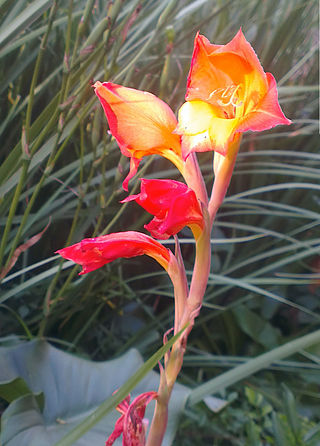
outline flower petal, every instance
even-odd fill
[[[268,90],[266,94],[260,102],[256,110],[249,113],[243,117],[237,131],[242,132],[250,130],[253,131],[263,131],[274,127],[277,125],[287,125],[291,124],[291,121],[285,117],[278,102],[278,93],[275,79],[271,73],[266,73],[268,84]]]
[[[112,446],[115,440],[123,433],[123,446],[143,446],[145,443],[145,421],[143,418],[145,413],[146,407],[153,399],[157,398],[157,392],[152,391],[146,392],[136,397],[130,405],[130,394],[117,406],[117,409],[122,415],[116,422],[114,430],[107,440],[104,446]]]
[[[220,82],[219,78],[217,79],[214,71],[212,73],[210,61],[208,55],[207,46],[212,44],[205,37],[197,33],[194,43],[194,48],[189,72],[187,80],[187,84],[186,101],[199,99],[206,100],[209,96],[212,90],[212,84],[217,86]]]
[[[112,446],[117,438],[123,433],[123,429],[124,415],[123,415],[116,421],[115,426],[113,431],[108,438],[105,444],[105,446]]]
[[[182,136],[181,142],[182,144],[182,155],[184,160],[188,157],[191,152],[200,152],[213,150],[212,144],[208,131],[211,126],[212,120],[215,115],[213,106],[203,101],[196,101],[185,102],[179,110],[179,123],[175,131]]]
[[[146,210],[155,216],[153,220],[145,226],[152,236],[159,239],[166,239],[177,233],[186,226],[190,226],[193,231],[199,232],[203,229],[204,223],[201,208],[194,191],[185,184],[174,180],[155,180],[141,179],[141,193],[128,197],[122,202],[126,202],[134,200]]]
[[[221,45],[217,51],[217,53],[222,52],[232,52],[239,55],[241,57],[253,68],[258,71],[261,77],[265,79],[265,74],[257,55],[251,45],[246,39],[240,27],[238,32],[235,36],[230,42],[225,45]]]
[[[158,242],[145,234],[133,231],[113,233],[98,237],[85,239],[80,242],[73,245],[57,251],[61,256],[81,265],[83,269],[79,274],[84,274],[93,271],[114,260],[120,257],[129,258],[146,254],[156,260],[163,268],[167,270],[171,256],[170,251]]]
[[[153,399],[157,398],[157,392],[151,391],[142,394],[136,397],[130,405],[126,413],[124,419],[123,428],[123,446],[143,446],[145,443],[145,436],[146,424],[143,419],[145,414],[146,407]]]
[[[238,128],[239,119],[231,119],[213,118],[209,132],[211,142],[212,140],[212,145],[216,151],[223,155],[227,155],[229,145],[232,141],[236,132],[238,132]]]
[[[171,149],[179,152],[179,142],[177,138],[172,132],[176,126],[177,122],[174,114],[167,104],[152,94],[147,92],[138,90],[107,82],[103,83],[95,82],[95,91],[101,102],[107,117],[112,135],[116,138],[121,149],[125,155],[140,158],[147,152],[162,148]]]
[[[128,186],[129,182],[136,174],[141,160],[133,157],[131,157],[130,160],[130,168],[129,172],[122,185],[124,190],[127,191],[128,191]]]
[[[229,86],[243,84],[245,76],[248,76],[253,70],[257,70],[262,78],[266,78],[259,61],[252,56],[255,54],[251,46],[245,39],[240,29],[240,31],[228,45],[215,45],[210,43],[204,36],[197,34],[194,45],[194,50],[187,82],[187,86],[186,101],[198,99],[205,101],[215,105],[219,98],[218,93],[223,94],[223,91]],[[255,62],[258,61],[258,66]]]
[[[240,119],[224,119],[216,116],[215,111],[215,107],[203,101],[190,101],[183,104],[179,111],[179,124],[176,131],[182,134],[182,151],[184,160],[192,152],[202,152],[215,150],[223,155],[227,154],[228,144],[232,140]]]
[[[98,81],[94,85],[96,93],[104,109],[109,125],[111,134],[115,137],[119,145],[120,149],[124,155],[135,159],[135,162],[131,165],[129,174],[125,181],[123,186],[127,191],[129,180],[135,175],[139,160],[146,155],[157,154],[165,157],[175,164],[178,169],[183,172],[183,163],[181,157],[180,139],[178,135],[172,133],[178,123],[173,112],[167,104],[152,94],[147,92],[134,89],[108,82],[102,83]]]
[[[205,131],[209,128],[211,124],[212,118],[216,116],[215,108],[208,103],[203,101],[197,100],[189,101],[184,103],[179,110],[179,123],[175,131],[176,132],[182,135],[195,135],[201,133]]]

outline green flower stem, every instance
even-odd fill
[[[168,413],[168,403],[164,402],[159,402],[157,399],[153,418],[151,424],[150,429],[146,443],[146,446],[161,446],[165,433],[167,427]]]
[[[0,308],[2,308],[6,310],[12,314],[17,320],[20,324],[25,332],[25,334],[29,341],[33,339],[33,336],[27,325],[24,321],[23,318],[20,317],[19,313],[15,311],[11,308],[8,306],[4,304],[0,304]]]
[[[198,199],[206,206],[208,205],[208,196],[206,188],[202,174],[198,163],[197,158],[195,153],[191,153],[188,157],[184,164],[184,170],[183,175],[187,184],[195,193]]]
[[[186,304],[188,293],[189,292],[188,285],[185,268],[183,261],[178,237],[175,234],[175,257],[177,260],[177,264],[178,270],[176,274],[178,276],[176,282],[178,283],[174,288],[175,315],[174,318],[174,334],[178,333],[179,327],[179,321],[181,320]]]
[[[162,373],[155,410],[146,445],[149,446],[161,446],[167,425],[168,409],[168,405],[171,393],[174,385],[182,367],[187,338],[192,328],[194,319],[199,312],[207,285],[210,269],[211,255],[210,242],[211,226],[209,216],[205,206],[203,206],[205,225],[203,232],[196,241],[196,253],[195,264],[189,294],[187,298],[182,294],[187,292],[187,285],[185,281],[184,267],[179,264],[182,260],[176,249],[176,257],[178,261],[179,272],[173,275],[172,280],[174,285],[175,295],[175,332],[188,323],[188,326],[180,339],[175,342],[170,352],[167,353],[165,363],[165,369]]]
[[[156,36],[158,36],[161,29],[168,19],[170,15],[176,6],[179,0],[171,0],[169,2],[160,16],[157,22],[155,29],[151,33],[148,39],[127,65],[117,74],[115,78],[115,83],[120,79],[122,79],[126,72],[130,70],[141,56],[142,56],[149,47],[152,42]]]
[[[22,190],[29,166],[29,163],[26,159],[23,164],[21,173],[20,178],[15,191],[9,211],[9,214],[6,223],[4,231],[2,237],[0,247],[0,268],[1,268],[6,247],[7,247],[7,240],[11,229],[12,223],[19,201]],[[8,264],[10,261],[10,257],[9,255],[7,262]]]
[[[168,419],[168,408],[169,400],[171,395],[172,387],[170,391],[169,391],[166,380],[166,374],[162,368],[160,371],[160,381],[154,414],[147,439],[146,446],[161,446],[166,431]]]
[[[182,346],[180,337],[173,345],[171,351],[168,351],[165,357],[165,370],[160,369],[160,383],[158,391],[158,396],[156,401],[156,405],[146,444],[146,446],[161,446],[166,430],[168,418],[168,407],[171,394],[178,375],[182,367],[185,348]],[[184,337],[184,332],[181,336]],[[185,329],[188,330],[189,326]]]
[[[45,317],[41,321],[38,335],[43,337],[45,329],[47,320],[49,313],[52,308],[53,304],[57,303],[58,297],[51,301],[52,292],[60,276],[62,269],[63,262],[61,259],[58,270],[50,284],[47,289],[46,295],[45,295],[43,308]],[[82,194],[80,194],[79,199],[77,203],[77,207],[74,214],[73,219],[66,243],[65,242],[65,246],[69,244],[75,230],[81,208],[83,204],[83,198],[89,186],[90,181],[88,178],[86,187]],[[81,120],[80,133],[80,164],[79,185],[80,189],[82,187],[83,179],[83,162],[82,164],[84,153],[84,136],[83,123]],[[93,173],[93,169],[91,169],[92,175]],[[74,270],[74,268],[71,272],[71,275]],[[72,276],[74,276],[74,272]]]
[[[210,238],[212,225],[210,221],[208,213],[204,215],[205,225],[203,232],[196,241],[196,252],[194,268],[191,282],[189,295],[187,301],[187,305],[184,318],[190,319],[194,319],[197,315],[200,309],[207,285],[210,270],[211,258],[211,247]],[[181,321],[182,324],[187,323],[185,319]],[[204,207],[203,211],[205,214],[206,210]]]
[[[166,353],[165,358],[165,369],[160,368],[160,383],[158,391],[158,395],[155,409],[147,440],[146,446],[161,446],[166,430],[168,418],[168,406],[171,394],[178,375],[182,367],[185,348],[185,341],[181,340],[185,338],[184,333],[181,338],[174,343],[171,350]],[[177,237],[175,237],[176,243],[175,256],[173,256],[169,263],[168,273],[172,281],[174,287],[175,309],[174,334],[181,332],[181,322],[187,302],[188,285],[184,266]],[[190,322],[186,321],[185,327]],[[188,332],[189,328],[188,326],[185,331]]]
[[[215,177],[211,195],[209,203],[209,212],[211,223],[212,224],[216,215],[216,214],[224,199],[229,185],[230,183],[237,155],[240,146],[241,140],[241,135],[235,136],[234,141],[229,145],[227,153],[225,156],[215,152],[214,157],[214,171]]]
[[[128,206],[128,203],[124,203],[111,220],[103,230],[100,234],[100,235],[104,235],[108,233],[113,225],[117,222],[119,218]],[[154,161],[154,156],[151,156],[145,163],[143,167],[140,170],[139,175],[140,179],[147,170],[152,163],[153,159]],[[137,181],[133,187],[130,191],[130,194],[134,194],[140,186],[140,182]]]
[[[44,312],[44,317],[40,324],[38,336],[42,336],[44,335],[49,314],[55,304],[63,294],[67,286],[75,275],[78,270],[77,266],[74,267],[69,274],[68,279],[60,289],[57,296],[52,300],[53,291],[59,278],[62,269],[63,261],[61,260],[58,270],[47,289],[46,295],[45,295],[43,308]],[[76,210],[66,244],[67,245],[70,241],[73,235],[78,217],[83,203],[83,199],[89,187],[91,179],[94,173],[94,169],[92,164],[84,190],[78,201]],[[60,148],[52,162],[54,164],[73,133],[73,128],[65,142]],[[84,150],[84,146],[83,123],[80,128],[81,136],[81,144],[80,146],[81,154],[80,158],[83,159]],[[79,122],[83,122],[85,115],[91,107],[93,100],[91,100],[79,118]],[[81,162],[80,165],[80,175],[79,184],[81,185],[83,181],[83,167]],[[76,126],[74,128],[75,131]]]
[[[2,261],[7,240],[13,219],[19,200],[23,185],[27,176],[29,166],[32,157],[40,145],[42,141],[55,121],[59,113],[57,108],[47,125],[43,130],[32,147],[29,155],[29,136],[32,108],[34,100],[34,92],[42,59],[46,46],[56,12],[57,12],[58,2],[54,2],[50,13],[47,31],[42,39],[38,56],[36,62],[35,68],[31,84],[26,115],[25,125],[22,134],[22,149],[25,153],[20,179],[16,189],[12,204],[10,208],[9,214],[3,237],[1,242],[0,251],[0,265]],[[53,156],[56,150],[53,150],[49,158],[44,174],[38,183],[36,188],[30,200],[12,244],[10,252],[7,259],[6,266],[8,265],[13,254],[17,246],[25,224],[36,198],[47,175],[47,168],[51,169]],[[61,135],[62,129],[57,137],[57,143]],[[60,154],[62,150],[58,152]]]
[[[54,289],[60,276],[62,269],[63,260],[61,260],[59,268],[56,274],[48,287],[46,295],[44,301],[44,317],[41,322],[38,333],[38,336],[42,336],[45,334],[50,314],[55,305],[64,294],[66,290],[78,271],[78,265],[75,265],[71,270],[66,280],[63,285],[58,291],[56,296],[52,299]],[[99,235],[104,235],[108,233],[113,225],[117,222],[119,218],[125,210],[128,204],[123,204],[123,205],[116,214],[113,218]],[[154,156],[151,156],[150,158],[144,165],[140,170],[139,176],[143,176],[144,172],[147,170],[154,159]],[[89,184],[94,172],[93,165],[88,176],[86,187],[83,193],[84,197],[89,186]],[[134,193],[139,186],[139,182],[136,182],[131,192]],[[96,230],[93,235],[96,236]]]
[[[71,242],[74,231],[75,231],[81,209],[83,204],[83,200],[89,186],[89,182],[87,182],[87,187],[83,191],[83,169],[84,147],[84,122],[80,120],[80,152],[79,156],[80,160],[80,165],[79,180],[78,184],[79,190],[79,197],[71,226],[66,243],[65,244],[66,246]]]
[[[208,203],[208,198],[202,174],[195,154],[191,154],[183,165],[184,168],[182,173],[189,187],[193,189],[201,203],[204,216],[204,229],[200,236],[196,239],[196,256],[192,279],[188,296],[188,286],[183,262],[177,238],[176,239],[176,253],[177,265],[172,265],[179,268],[177,270],[172,267],[173,272],[170,276],[174,286],[175,304],[175,310],[174,333],[178,332],[182,327],[188,324],[188,326],[181,338],[176,341],[165,357],[165,371],[161,370],[161,376],[156,405],[147,441],[146,446],[161,446],[167,426],[168,412],[168,406],[173,387],[182,367],[186,344],[188,335],[192,328],[194,320],[200,309],[207,284],[210,270],[211,254],[210,234],[212,226],[207,209]]]
[[[67,29],[66,32],[66,37],[65,42],[66,42],[65,46],[64,61],[64,67],[68,73],[68,60],[70,52],[71,41],[72,23],[72,14],[73,4],[73,0],[69,0]]]

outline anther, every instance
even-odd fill
[[[236,86],[234,85],[230,85],[225,88],[221,88],[213,90],[210,94],[208,98],[209,100],[213,98],[215,96],[217,99],[217,104],[222,107],[232,106],[235,107],[241,106],[243,103],[243,101],[239,101],[239,98],[237,97],[237,93],[240,87],[241,87],[241,83]]]

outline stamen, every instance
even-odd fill
[[[213,99],[211,98],[216,97],[217,104],[222,107],[232,106],[234,107],[238,107],[242,105],[244,101],[239,101],[239,98],[237,97],[237,93],[240,87],[241,87],[241,83],[237,85],[230,85],[225,88],[221,88],[213,90],[210,94],[208,98],[208,100]]]
[[[239,84],[238,84],[232,94],[230,99],[231,105],[233,105],[235,107],[241,106],[243,103],[243,101],[239,101],[239,97],[237,96],[235,96],[241,85]]]

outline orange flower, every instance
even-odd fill
[[[103,83],[97,81],[94,86],[96,93],[104,109],[109,125],[111,134],[115,137],[122,153],[131,159],[130,166],[130,171],[123,184],[124,189],[128,191],[128,182],[136,173],[142,157],[153,154],[158,154],[168,159],[175,164],[180,171],[183,171],[183,162],[181,156],[180,136],[172,133],[177,125],[177,120],[173,112],[167,104],[152,94],[147,92],[138,90],[107,82]]]
[[[260,131],[268,129],[280,124],[287,125],[291,123],[284,115],[279,105],[276,84],[275,80],[271,73],[265,73],[253,49],[240,30],[227,45],[213,45],[203,36],[198,33],[195,39],[194,48],[187,84],[186,102],[181,107],[179,113],[179,124],[175,132],[182,135],[182,152],[184,160],[191,152],[216,151],[223,155],[227,154],[229,144],[244,131]]]

